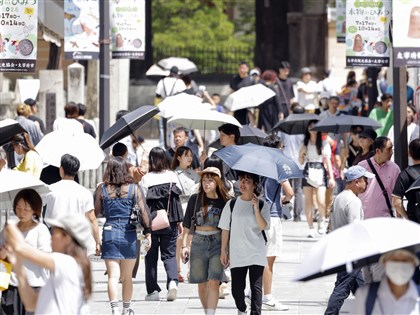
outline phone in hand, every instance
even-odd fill
[[[187,252],[182,261],[183,261],[184,264],[187,264],[190,258],[189,252]]]

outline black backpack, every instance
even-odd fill
[[[414,168],[412,167],[408,167],[405,171],[414,181],[406,191],[405,193],[404,193],[407,198],[408,201],[413,205],[414,213],[416,217],[418,222],[420,223],[420,187],[414,187],[415,182],[420,176],[419,172]],[[408,193],[407,190],[411,190]]]
[[[232,214],[234,207],[237,198],[232,198],[234,199],[231,199],[230,203],[231,217],[232,215]],[[261,212],[261,208],[262,209],[264,205],[264,201],[260,199],[259,200],[259,207]],[[266,234],[264,230],[260,231],[262,232],[263,237],[265,241],[265,243],[267,243],[267,239]]]

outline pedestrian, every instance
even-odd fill
[[[350,131],[350,136],[348,142],[348,151],[344,153],[341,149],[340,154],[342,161],[346,167],[351,167],[356,157],[362,149],[361,148],[359,139],[359,135],[364,131],[364,127],[359,125],[352,125]],[[368,150],[365,151],[369,152]]]
[[[173,136],[174,148],[170,147],[166,149],[167,159],[172,162],[173,158],[174,158],[175,152],[179,147],[184,146],[190,148],[193,153],[193,160],[191,165],[193,169],[198,169],[200,165],[198,157],[199,157],[199,149],[197,145],[191,141],[190,135],[190,131],[184,127],[178,127],[173,130]]]
[[[33,121],[29,119],[29,118],[31,114],[31,109],[29,105],[23,104],[19,104],[16,111],[18,116],[17,116],[15,120],[19,122],[19,123],[29,134],[31,143],[33,143],[35,147],[39,142],[40,142],[44,135],[41,130],[39,126]]]
[[[280,103],[278,87],[275,85],[276,79],[276,73],[272,70],[265,70],[262,74],[263,85],[275,92],[275,95],[258,106],[259,110],[258,122],[257,127],[262,130],[266,132],[270,132],[275,125],[284,117],[284,112],[282,112],[282,108]]]
[[[170,168],[169,162],[163,149],[159,147],[155,147],[150,151],[149,158],[149,172],[142,179],[140,185],[141,189],[151,213],[152,219],[156,216],[158,210],[165,209],[167,213],[170,225],[169,227],[163,229],[152,231],[152,242],[151,247],[145,258],[146,284],[147,294],[145,298],[148,301],[158,301],[161,289],[158,284],[157,263],[160,249],[160,256],[165,268],[167,278],[166,282],[167,292],[167,301],[173,301],[177,299],[178,281],[178,271],[176,259],[176,243],[178,234],[182,234],[183,211],[179,197],[182,193],[178,179],[174,172]]]
[[[316,99],[319,92],[319,88],[316,82],[312,80],[312,71],[307,67],[301,68],[301,80],[296,83],[297,92],[298,92],[297,98],[297,102],[304,107],[306,111],[310,110],[311,108],[318,109],[319,105]]]
[[[322,134],[319,132],[310,130],[317,121],[311,121],[308,126],[304,141],[299,154],[299,162],[305,165],[303,173],[305,177],[302,181],[304,195],[305,197],[305,212],[309,228],[308,237],[312,238],[316,235],[313,226],[313,217],[312,213],[313,201],[313,194],[316,193],[319,214],[318,225],[318,234],[325,234],[326,230],[325,208],[325,195],[327,187],[334,188],[335,182],[331,162],[331,148],[328,142],[322,140]],[[327,171],[329,175],[327,181]],[[324,167],[324,161],[327,167]]]
[[[392,194],[393,205],[397,213],[403,218],[411,220],[420,224],[420,207],[419,200],[417,200],[416,195],[418,195],[419,191],[415,191],[407,192],[407,191],[417,178],[420,178],[420,137],[410,142],[409,147],[409,155],[413,161],[413,165],[406,168],[398,175]],[[405,210],[403,201],[404,196],[408,200],[407,207]]]
[[[286,61],[281,61],[278,70],[278,77],[276,77],[276,84],[280,92],[279,97],[280,95],[280,100],[282,111],[284,115],[284,118],[287,118],[289,114],[289,111],[292,111],[291,108],[292,101],[295,97],[293,88],[293,84],[289,78],[290,70],[290,64]]]
[[[197,283],[200,300],[205,314],[215,314],[219,298],[219,284],[223,279],[223,266],[220,259],[221,247],[221,231],[218,227],[220,216],[229,196],[224,184],[221,179],[221,173],[219,169],[215,167],[209,167],[198,173],[201,177],[198,193],[192,195],[189,201],[183,223],[184,227],[182,242],[182,257],[185,262],[190,257],[190,270],[189,283]],[[191,232],[192,238],[191,246],[189,246],[188,237]]]
[[[16,257],[11,260],[19,283],[19,293],[27,312],[33,312],[37,314],[80,314],[82,308],[92,293],[92,273],[90,263],[86,253],[91,235],[91,231],[88,221],[82,216],[72,213],[68,213],[46,222],[52,227],[51,240],[52,253],[47,253],[32,247],[27,243],[16,225],[10,223],[5,226],[4,233],[6,240],[6,245],[10,250],[10,254]],[[50,278],[40,290],[32,288],[28,282],[28,276],[23,267],[23,262],[28,262],[50,271]]]
[[[93,121],[90,122],[86,120],[84,116],[86,112],[86,107],[84,104],[80,103],[77,104],[78,108],[78,116],[76,119],[78,122],[82,124],[84,132],[90,135],[94,138],[96,139],[96,133],[94,125],[93,124],[92,125]]]
[[[23,157],[19,164],[12,169],[30,174],[35,177],[39,179],[42,171],[43,165],[42,159],[36,150],[31,141],[28,133],[22,133],[14,136],[11,142],[13,148],[15,153],[23,156]],[[0,171],[6,164],[6,160],[0,158]]]
[[[182,192],[180,196],[180,200],[182,207],[184,215],[191,195],[197,191],[198,185],[200,178],[196,171],[192,169],[193,153],[190,148],[185,146],[181,146],[176,149],[172,162],[171,168],[174,172],[178,178],[179,183],[181,187]],[[182,241],[184,230],[183,233],[178,235],[176,247],[176,257],[178,269],[178,282],[184,282],[184,278],[181,272],[181,264],[182,260],[181,257]]]
[[[92,235],[96,244],[95,250],[97,255],[99,255],[101,248],[101,241],[99,236],[99,232],[94,209],[94,202],[93,197],[90,191],[75,181],[75,177],[80,167],[80,162],[76,157],[69,154],[66,154],[61,157],[59,172],[62,179],[58,182],[50,185],[49,187],[51,191],[45,197],[45,208],[44,219],[54,219],[67,213],[74,213],[86,217],[91,224]]]
[[[406,248],[389,252],[382,255],[379,262],[385,268],[385,274],[380,281],[362,287],[357,290],[353,304],[351,314],[399,314],[416,315],[420,313],[419,290],[411,278],[419,264],[419,260],[412,248]]]
[[[144,172],[140,166],[135,166],[128,162],[128,149],[126,145],[120,142],[118,142],[113,145],[112,150],[112,156],[115,157],[120,157],[126,162],[129,169],[129,173],[134,183],[139,183],[146,172]]]
[[[231,93],[232,93],[240,89],[240,88],[253,85],[253,81],[249,78],[249,68],[248,64],[244,61],[240,61],[238,67],[238,73],[231,79],[230,83]],[[234,111],[233,115],[243,126],[249,123],[254,124],[252,112],[251,114],[246,107],[245,109],[241,109]]]
[[[373,119],[382,125],[380,128],[376,129],[377,136],[387,136],[390,129],[393,124],[394,118],[394,111],[392,107],[393,99],[392,95],[386,93],[381,96],[381,102],[379,107],[372,109],[369,115],[369,118]]]
[[[364,214],[361,200],[357,197],[359,193],[363,193],[366,189],[368,184],[366,179],[376,176],[360,166],[352,166],[347,171],[345,177],[346,184],[344,190],[337,195],[334,201],[333,211],[331,214],[331,230],[336,230],[346,225],[363,220]],[[345,299],[349,296],[351,291],[354,295],[356,290],[364,284],[363,277],[359,267],[351,272],[342,271],[337,273],[337,277],[333,291],[329,299],[325,315],[338,315]]]
[[[77,121],[79,109],[78,105],[74,102],[68,102],[64,107],[65,117],[56,118],[53,124],[53,131],[62,131],[68,133],[74,134],[76,133],[80,134],[85,132],[81,123]]]
[[[136,184],[134,184],[129,172],[127,163],[120,157],[115,157],[109,160],[103,179],[103,183],[97,187],[95,195],[95,210],[98,212],[103,212],[106,221],[103,227],[102,240],[103,240],[102,251],[102,257],[105,261],[108,277],[108,296],[112,312],[112,314],[119,314],[118,301],[118,294],[117,292],[120,279],[122,283],[122,292],[123,310],[122,314],[134,314],[130,307],[133,289],[132,276],[133,270],[139,250],[137,240],[137,235],[136,226],[130,223],[130,218],[134,205],[137,204],[140,210],[142,226],[148,243],[145,247],[147,251],[151,245],[150,223],[148,209],[141,191]]]
[[[373,145],[374,142],[377,137],[377,133],[372,129],[369,128],[364,130],[360,132],[358,136],[360,149],[354,158],[354,159],[351,165],[357,165],[362,161],[370,158],[374,156]]]
[[[34,99],[30,98],[29,98],[24,101],[24,104],[29,105],[31,110],[31,114],[28,117],[28,119],[32,120],[36,124],[38,125],[40,129],[43,134],[46,134],[45,125],[43,120],[37,116],[34,115],[38,113],[38,107],[37,103]]]
[[[241,195],[235,199],[234,205],[231,210],[232,200],[227,203],[224,208],[220,219],[219,226],[222,230],[221,261],[224,267],[230,266],[231,271],[232,293],[239,314],[246,314],[247,308],[245,301],[245,291],[247,273],[249,272],[249,280],[251,291],[251,314],[261,314],[262,298],[262,285],[264,268],[267,263],[267,250],[265,244],[263,231],[270,229],[270,211],[268,206],[265,202],[260,203],[258,197],[261,192],[261,186],[258,175],[245,172],[238,172],[239,180],[239,188]]]
[[[38,193],[32,189],[23,189],[18,192],[13,202],[13,210],[15,214],[19,219],[17,223],[17,228],[22,234],[25,242],[30,246],[43,252],[47,253],[51,253],[51,236],[47,227],[40,222],[42,207],[42,200]],[[11,275],[9,287],[1,293],[1,309],[0,313],[5,314],[11,314],[22,315],[27,313],[18,290],[19,285],[15,271],[13,270]],[[46,283],[50,273],[45,269],[24,260],[23,267],[27,276],[28,285],[34,289],[43,287]],[[3,245],[0,250],[0,259],[5,260],[7,257],[7,246]]]

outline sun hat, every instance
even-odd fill
[[[408,247],[407,247],[395,250],[385,253],[380,257],[379,262],[380,263],[383,265],[391,256],[398,253],[399,252],[403,253],[411,257],[413,260],[416,266],[418,266],[420,262],[419,259],[416,254],[415,248],[412,246]]]
[[[219,177],[221,177],[221,173],[219,169],[215,167],[208,167],[203,170],[204,171],[200,171],[197,173],[201,176],[203,176],[203,174],[214,174],[218,176]]]
[[[254,68],[255,69],[252,69],[249,73],[250,76],[255,75],[260,76],[260,71],[258,69]]]
[[[309,67],[303,67],[301,70],[301,75],[307,74],[311,74],[311,71]]]
[[[355,166],[353,166],[348,169],[345,175],[345,178],[346,182],[350,182],[359,178],[364,177],[362,176],[369,178],[373,178],[376,176],[372,173],[367,171],[364,167],[357,165]]]
[[[53,219],[45,219],[45,221],[49,226],[53,227],[57,227],[62,229],[68,233],[78,244],[87,249],[90,240],[91,234],[91,227],[89,223],[86,218],[82,215],[73,213],[67,213],[67,214],[59,216]]]

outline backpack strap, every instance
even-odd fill
[[[231,212],[230,219],[230,224],[229,228],[231,229],[232,215],[233,211],[236,201],[237,198],[236,197],[232,199],[231,199],[229,204]],[[264,201],[260,199],[259,200],[259,205],[260,211],[261,211],[264,205]],[[264,230],[261,230],[262,234],[265,241],[265,243],[267,243],[267,239],[266,234]]]
[[[414,180],[416,180],[420,177],[420,173],[414,168],[413,167],[409,167],[405,169],[406,173]]]
[[[369,286],[367,298],[365,304],[365,314],[367,315],[371,315],[373,310],[377,295],[378,290],[380,283],[381,282],[372,282]]]

